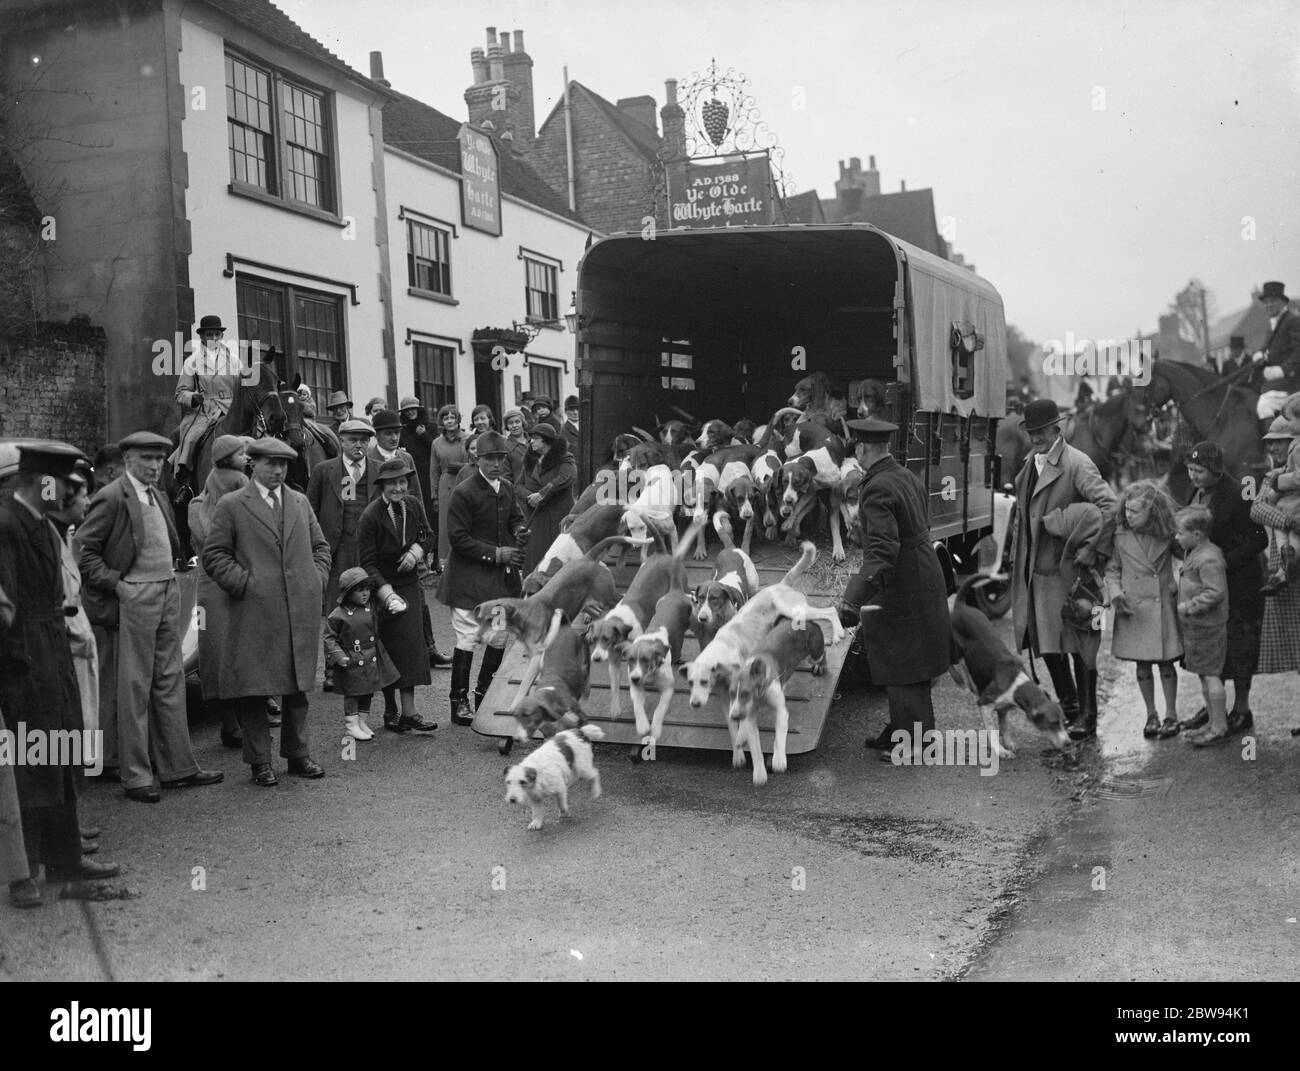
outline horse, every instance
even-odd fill
[[[293,448],[297,456],[290,464],[285,482],[290,487],[304,493],[314,465],[338,455],[337,442],[324,426],[304,416],[298,389],[303,379],[299,373],[291,385],[280,379],[275,392],[270,392],[260,405],[253,432],[256,438],[269,436],[282,440]]]
[[[1202,367],[1172,360],[1156,360],[1151,363],[1151,378],[1146,390],[1148,407],[1156,409],[1172,399],[1194,435],[1192,442],[1183,442],[1176,435],[1168,479],[1169,489],[1177,501],[1185,501],[1191,489],[1183,461],[1193,442],[1209,440],[1218,444],[1222,450],[1227,473],[1237,480],[1249,475],[1257,475],[1264,467],[1264,454],[1256,412],[1258,393]]]

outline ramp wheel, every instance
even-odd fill
[[[510,754],[513,748],[514,740],[510,737],[506,737],[499,742],[498,747],[498,751],[500,755],[505,756]]]

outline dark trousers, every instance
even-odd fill
[[[81,861],[81,840],[75,799],[61,804],[41,807],[24,807],[20,809],[23,834],[31,878],[36,878],[41,862],[47,866],[47,880],[51,871],[63,867],[76,867]]]
[[[272,760],[271,735],[266,713],[266,695],[236,698],[233,702],[243,736],[243,760],[250,765],[270,764]],[[306,730],[308,703],[305,693],[300,692],[281,696],[282,714],[280,756],[287,759],[305,758],[309,755]]]
[[[917,684],[886,686],[890,715],[890,731],[903,730],[912,735],[916,723],[920,723],[922,734],[935,728],[935,717],[932,702],[932,682],[927,681]]]

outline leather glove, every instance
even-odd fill
[[[503,546],[499,546],[496,550],[496,560],[498,564],[505,565],[521,566],[524,559],[524,552],[518,548]]]
[[[192,394],[190,406],[196,409],[203,406],[205,399],[202,392],[195,392]]]
[[[855,628],[859,626],[861,622],[861,617],[859,609],[846,603],[841,603],[837,608],[837,612],[841,625],[846,628]]]
[[[403,554],[399,560],[397,568],[399,572],[408,572],[414,569],[417,565],[418,559],[414,558],[411,551],[409,550]]]

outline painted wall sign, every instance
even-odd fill
[[[668,165],[668,196],[671,227],[711,228],[755,224],[770,224],[774,221],[770,166],[767,153],[748,157],[740,156],[708,158],[708,162],[684,161]]]
[[[498,236],[502,233],[499,162],[496,147],[490,136],[477,130],[466,124],[461,125],[459,135],[461,166],[462,219],[465,226]]]

